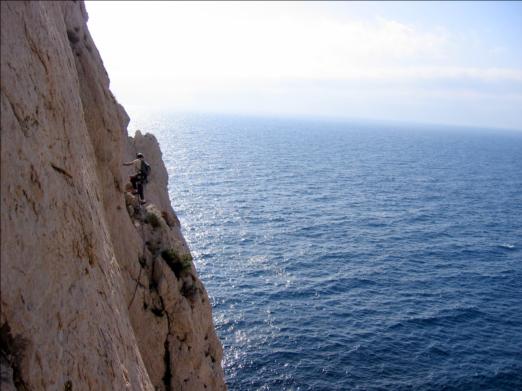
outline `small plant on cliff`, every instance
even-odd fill
[[[149,212],[146,217],[146,223],[150,224],[151,225],[153,229],[158,228],[160,225],[160,221],[157,215]]]
[[[198,290],[197,286],[193,283],[189,283],[187,284],[183,284],[182,288],[181,288],[180,292],[183,296],[187,298],[192,299],[195,297],[198,292]]]
[[[180,262],[180,260],[176,252],[172,249],[166,249],[161,252],[161,254],[162,258],[168,263],[176,263]]]
[[[166,249],[161,252],[162,257],[173,271],[178,278],[181,276],[182,272],[189,270],[191,266],[192,256],[189,254],[184,254],[180,257],[172,248],[170,249]]]

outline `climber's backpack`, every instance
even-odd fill
[[[141,161],[141,166],[140,173],[143,179],[143,181],[144,183],[148,183],[148,178],[150,174],[151,170],[151,166],[144,160]]]

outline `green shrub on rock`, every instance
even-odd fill
[[[171,247],[170,249],[166,249],[161,252],[161,257],[165,260],[167,264],[175,274],[178,279],[184,271],[190,270],[191,267],[192,257],[190,254],[184,254],[180,257]]]
[[[159,218],[156,214],[149,212],[148,212],[146,216],[146,223],[147,223],[151,225],[153,229],[157,228],[160,226],[160,222]]]

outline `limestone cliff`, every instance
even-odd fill
[[[109,91],[109,80],[98,52],[87,29],[87,15],[83,2],[4,2],[1,6],[1,262],[0,361],[2,390],[216,390],[225,389],[221,365],[222,349],[212,324],[211,309],[206,292],[198,277],[167,194],[167,174],[154,136],[137,134],[133,140],[127,137],[128,116]],[[122,165],[138,148],[154,168],[145,194],[149,202],[145,208],[137,204],[134,196],[126,191],[129,169]]]

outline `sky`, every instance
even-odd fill
[[[522,2],[135,2],[87,2],[88,26],[109,74],[112,91],[132,117],[133,112],[152,111],[204,112],[286,116],[309,116],[443,124],[500,128],[522,129]]]

